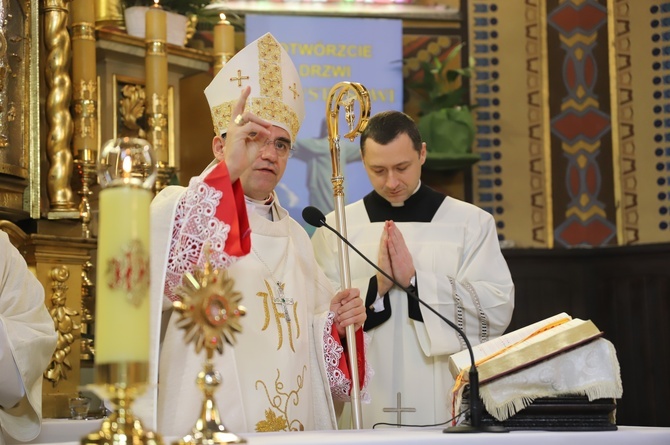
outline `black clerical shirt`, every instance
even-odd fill
[[[371,222],[382,222],[391,220],[397,223],[402,222],[430,223],[445,199],[444,195],[422,184],[418,190],[406,200],[403,206],[394,206],[376,192],[373,191],[364,197],[363,201],[366,211]],[[383,296],[384,310],[380,312],[376,312],[372,309],[372,305],[375,301],[378,293],[376,275],[370,278],[366,299],[367,317],[364,327],[366,331],[375,328],[389,319],[391,315],[391,306],[388,292]],[[418,302],[408,295],[408,310],[410,319],[423,322]],[[418,280],[413,290],[418,296]]]

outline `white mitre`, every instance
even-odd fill
[[[239,97],[242,89],[247,86],[251,86],[251,92],[245,109],[287,131],[291,137],[291,142],[295,143],[296,137],[305,115],[303,92],[298,72],[286,51],[270,33],[266,34],[249,44],[225,64],[205,90],[205,94],[209,103],[215,131],[220,135],[225,134],[231,119],[232,109]]]

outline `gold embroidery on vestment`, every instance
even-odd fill
[[[299,406],[300,400],[300,392],[304,385],[304,380],[307,367],[303,366],[302,374],[296,376],[296,380],[297,388],[288,392],[284,392],[284,383],[280,381],[280,370],[277,368],[277,377],[274,384],[275,395],[270,395],[267,384],[261,380],[256,380],[256,389],[259,390],[259,385],[263,385],[270,408],[265,410],[265,418],[257,422],[255,426],[255,431],[260,432],[283,431],[304,431],[304,425],[300,420],[296,419],[289,420],[289,415],[288,411],[289,403],[293,406]]]

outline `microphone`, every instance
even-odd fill
[[[482,404],[479,395],[479,377],[475,362],[473,349],[465,333],[454,323],[446,318],[425,302],[412,290],[405,287],[379,267],[361,252],[336,230],[326,223],[325,215],[317,208],[313,206],[308,206],[303,209],[302,214],[303,219],[309,224],[317,228],[324,227],[332,232],[359,255],[363,259],[380,273],[404,291],[412,298],[425,307],[456,331],[464,341],[469,352],[471,364],[469,376],[470,425],[461,425],[445,428],[443,433],[467,433],[490,432],[509,432],[506,428],[496,425],[485,426],[481,425]]]

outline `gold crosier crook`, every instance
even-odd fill
[[[335,208],[336,228],[345,238],[347,237],[344,201],[344,176],[341,170],[338,126],[340,105],[344,107],[345,113],[345,119],[350,131],[343,136],[352,140],[363,131],[367,124],[370,113],[370,98],[367,90],[362,84],[353,82],[339,82],[330,91],[326,107],[326,116],[328,128],[328,135],[332,166],[332,180]],[[349,325],[346,329],[346,336],[352,384],[351,395],[352,417],[352,424],[354,429],[362,429],[362,419],[356,343],[354,325]],[[340,268],[340,283],[343,290],[351,287],[351,281],[348,251],[348,247],[342,240],[338,238],[338,248]],[[354,105],[357,100],[359,104],[359,119],[357,123],[354,122],[356,118]]]

